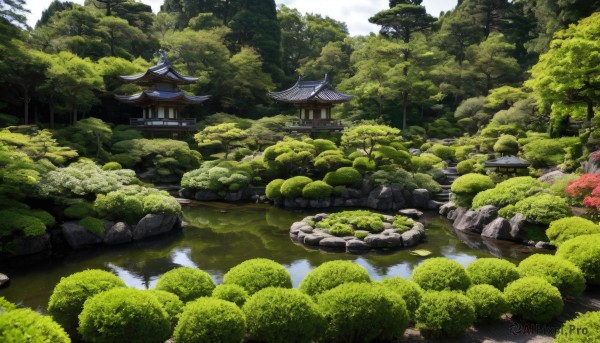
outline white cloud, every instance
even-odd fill
[[[296,8],[303,13],[309,12],[314,13],[319,13],[337,20],[346,22],[352,35],[366,35],[370,32],[378,32],[378,26],[369,23],[368,18],[382,10],[388,8],[389,4],[389,0],[276,0],[277,5],[283,3],[292,8]],[[30,9],[31,13],[27,16],[29,25],[34,26],[37,21],[41,16],[42,11],[48,7],[52,0],[26,0],[26,7]],[[441,11],[446,11],[452,9],[458,0],[424,0],[423,3],[431,15],[438,16]],[[151,5],[154,12],[158,12],[164,0],[142,0],[142,2]],[[70,0],[83,5],[84,0]]]

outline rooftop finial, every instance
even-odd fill
[[[169,64],[169,62],[167,56],[167,51],[164,49],[159,49],[158,54],[160,55],[161,61],[160,59],[159,64]]]
[[[326,73],[325,76],[324,81],[326,82],[330,82],[330,78],[328,73]]]

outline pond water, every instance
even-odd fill
[[[112,271],[122,278],[128,286],[140,288],[152,288],[160,276],[169,270],[181,266],[191,266],[199,268],[211,274],[217,283],[221,282],[223,275],[232,267],[248,259],[260,257],[272,259],[285,266],[291,274],[294,286],[298,285],[308,272],[324,262],[338,259],[351,260],[366,268],[374,279],[396,276],[410,277],[411,272],[424,258],[411,255],[409,250],[381,251],[357,255],[345,253],[335,253],[308,248],[292,242],[288,235],[289,228],[292,223],[317,212],[299,211],[290,211],[262,204],[193,203],[184,207],[184,219],[188,224],[181,232],[150,240],[117,247],[100,247],[82,251],[71,252],[64,256],[48,259],[31,267],[0,267],[0,271],[10,276],[12,280],[10,286],[0,290],[0,294],[9,300],[44,312],[50,295],[60,278],[82,270],[96,268]],[[433,256],[445,256],[465,265],[477,258],[494,256],[508,259],[515,262],[524,258],[533,252],[531,248],[501,241],[483,239],[477,235],[457,234],[451,227],[449,222],[434,212],[429,212],[420,220],[425,224],[427,240],[417,248],[431,250]]]

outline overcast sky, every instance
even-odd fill
[[[365,35],[369,33],[378,31],[378,27],[369,23],[368,18],[379,11],[388,7],[389,0],[276,0],[277,5],[283,3],[292,8],[296,8],[303,13],[307,12],[318,13],[347,23],[351,35]],[[41,15],[42,11],[48,7],[52,0],[26,0],[26,6],[31,12],[28,16],[28,24],[33,27]],[[451,9],[456,5],[457,0],[424,0],[423,3],[426,7],[428,12],[437,17],[441,11],[446,11]],[[140,2],[150,4],[156,13],[159,9],[164,0],[143,0]],[[70,0],[83,5],[84,0]]]

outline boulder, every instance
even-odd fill
[[[305,198],[296,198],[295,201],[296,207],[303,208],[307,208],[309,204],[309,199]]]
[[[76,221],[69,221],[62,224],[61,227],[62,233],[70,247],[74,249],[80,249],[92,245],[98,244],[103,242],[103,237],[96,236],[96,235],[90,232]]]
[[[364,196],[366,196],[365,197],[369,195],[373,189],[373,187],[369,179],[368,178],[364,178],[361,184],[361,188],[360,186],[361,192],[361,197]]]
[[[504,218],[498,217],[491,222],[485,226],[481,234],[484,237],[503,240],[513,240],[513,237],[511,235],[511,226],[510,221]]]
[[[566,175],[566,174],[559,170],[555,170],[550,172],[543,175],[538,178],[538,181],[547,183],[551,185],[553,185],[556,181],[558,179]]]
[[[299,231],[306,233],[311,233],[315,230],[314,229],[313,227],[308,225],[305,225],[301,227],[300,226]]]
[[[417,207],[415,208],[427,209],[430,198],[430,192],[425,189],[415,189],[412,193],[412,197],[413,201],[412,202],[412,206]]]
[[[419,222],[414,222],[412,229],[420,231],[424,236],[425,232],[424,224],[423,224]]]
[[[421,231],[416,229],[409,229],[411,230],[406,231],[401,234],[401,237],[403,244],[404,247],[413,247],[419,244],[419,242],[423,239],[423,235]]]
[[[302,227],[307,225],[307,221],[306,223],[303,219],[303,221],[295,222],[291,225],[290,232],[291,233],[297,234],[301,227]]]
[[[448,214],[447,218],[452,221],[455,221],[462,217],[467,211],[467,209],[462,207],[458,207],[458,208],[449,211]]]
[[[23,256],[32,255],[44,252],[50,252],[51,246],[51,235],[47,233],[41,236],[33,237],[26,237],[28,238],[20,237],[15,239],[9,242],[11,247],[10,256]]]
[[[179,196],[183,198],[191,199],[194,198],[195,193],[194,190],[187,188],[181,188],[178,192]]]
[[[514,240],[518,241],[522,241],[526,240],[526,235],[523,229],[526,223],[526,217],[522,214],[518,213],[512,217],[509,221],[511,226],[511,236]]]
[[[345,206],[352,207],[363,207],[365,206],[367,201],[363,198],[358,198],[360,199],[347,199],[344,203]]]
[[[132,238],[132,233],[129,225],[123,222],[118,222],[110,227],[106,232],[104,239],[105,244],[113,245],[126,243],[131,242]]]
[[[333,200],[333,204],[331,204],[335,207],[340,207],[344,205],[345,200],[343,198],[339,197],[335,197]]]
[[[368,244],[373,248],[391,248],[398,247],[402,246],[402,240],[399,234],[395,233],[395,234],[386,235],[380,234],[372,234],[365,237],[364,241]]]
[[[418,156],[422,153],[420,149],[415,148],[412,148],[408,149],[409,154],[413,156]]]
[[[366,203],[367,207],[380,210],[390,210],[393,205],[393,193],[391,187],[383,185],[378,186],[370,192]]]
[[[341,248],[346,246],[346,242],[347,241],[342,238],[336,237],[326,237],[328,238],[321,239],[319,243],[319,246],[333,248]]]
[[[398,211],[398,214],[401,215],[417,220],[423,216],[423,212],[420,211],[416,209],[402,209]]]
[[[549,249],[547,250],[555,249],[555,245],[554,247],[550,242],[546,242],[540,241],[535,244],[535,248],[542,249]]]
[[[294,198],[284,198],[283,202],[283,206],[287,208],[296,208],[297,206]]]
[[[397,187],[392,187],[393,200],[394,204],[397,208],[401,208],[405,206],[406,204],[406,200],[403,193],[402,189],[401,189]]]
[[[439,209],[439,214],[445,216],[447,216],[450,211],[456,209],[456,206],[451,202],[450,202],[443,204]]]
[[[389,236],[391,234],[397,234],[396,229],[385,229],[380,233],[383,235]]]
[[[452,226],[456,229],[465,232],[481,233],[484,227],[491,222],[497,217],[498,208],[490,205],[488,205],[483,207],[478,211],[467,210],[461,217],[457,217]]]
[[[322,220],[327,218],[330,215],[327,213],[319,213],[319,214],[314,215],[312,220],[316,223],[322,221]]]
[[[301,231],[298,231],[297,236],[299,242],[303,242],[305,237],[309,234],[306,233]]]
[[[393,226],[392,223],[388,222],[383,222],[383,226],[384,232],[388,230],[393,230]]]
[[[0,273],[0,288],[1,288],[8,285],[10,283],[10,279],[7,275]]]
[[[433,210],[437,210],[445,203],[434,200],[429,200],[427,204],[427,205],[426,209]]]
[[[219,200],[220,196],[214,192],[209,190],[200,190],[194,194],[194,198],[199,201],[212,201]]]
[[[177,215],[169,214],[146,214],[137,224],[133,230],[133,240],[140,240],[168,232],[175,228],[180,221],[179,217]]]
[[[345,188],[341,195],[342,198],[344,199],[361,198],[362,196],[362,191],[358,189],[347,187],[349,188]]]
[[[242,199],[243,195],[243,191],[237,191],[239,192],[231,193],[226,193],[225,197],[224,198],[225,201],[232,202],[240,201]]]
[[[314,246],[318,246],[320,241],[325,238],[327,237],[323,235],[313,234],[309,234],[304,237],[304,239],[303,243],[306,245]]]
[[[363,241],[358,239],[355,239],[347,241],[346,245],[348,250],[351,251],[362,251],[371,249],[370,245]]]

